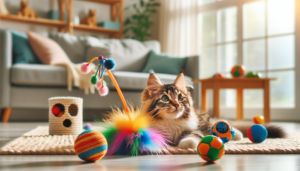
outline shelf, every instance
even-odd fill
[[[123,0],[77,0],[80,1],[84,1],[95,2],[107,4],[112,4],[121,2]]]
[[[95,31],[104,33],[113,34],[120,33],[120,30],[109,29],[101,27],[92,26],[84,25],[80,24],[82,25],[74,25],[73,28],[76,29],[80,30]]]
[[[13,15],[2,15],[1,14],[0,19],[4,20],[13,21],[15,21],[29,23],[40,24],[44,25],[57,26],[67,26],[67,23],[66,22],[54,20],[46,19],[36,18],[38,19],[33,18],[21,17]]]

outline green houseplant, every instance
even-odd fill
[[[140,1],[133,4],[134,5],[125,8],[125,10],[132,9],[134,10],[134,14],[125,20],[124,25],[125,28],[123,34],[124,32],[125,37],[134,39],[138,40],[142,42],[147,38],[151,36],[149,33],[149,31],[153,23],[151,20],[152,15],[156,13],[157,13],[157,7],[161,5],[159,4],[161,3],[155,2],[155,0],[138,0]]]

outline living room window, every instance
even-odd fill
[[[295,85],[297,80],[295,75],[296,61],[296,41],[295,22],[296,10],[295,6],[296,0],[200,0],[199,2],[199,20],[201,31],[201,64],[201,78],[206,78],[211,77],[214,73],[219,72],[223,73],[226,77],[230,77],[230,69],[234,64],[241,63],[246,67],[246,71],[251,71],[260,72],[263,77],[277,78],[271,84],[270,95],[271,93],[271,108],[294,109],[295,105],[296,94]],[[247,108],[262,108],[263,104],[263,90],[244,90],[244,106]],[[235,90],[221,90],[221,106],[224,108],[232,108],[236,106],[236,94]]]

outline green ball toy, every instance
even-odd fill
[[[98,80],[97,75],[93,75],[91,78],[91,83],[95,85],[96,84]]]

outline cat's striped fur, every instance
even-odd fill
[[[169,140],[173,143],[170,145],[178,146],[185,149],[190,148],[195,149],[198,143],[202,137],[209,134],[214,121],[214,120],[210,118],[208,114],[195,110],[193,106],[193,101],[189,93],[186,88],[184,77],[183,73],[180,73],[175,80],[173,84],[163,84],[159,78],[153,73],[151,73],[148,79],[147,86],[142,94],[142,110],[150,115],[152,119],[151,122],[153,128],[162,129],[169,135]],[[232,123],[232,126],[238,126],[234,129],[236,134],[234,140],[241,140],[246,133],[245,131],[252,123]],[[286,134],[280,128],[272,126],[267,126],[268,131],[275,133],[275,137],[282,137]],[[239,131],[240,128],[243,132]]]

